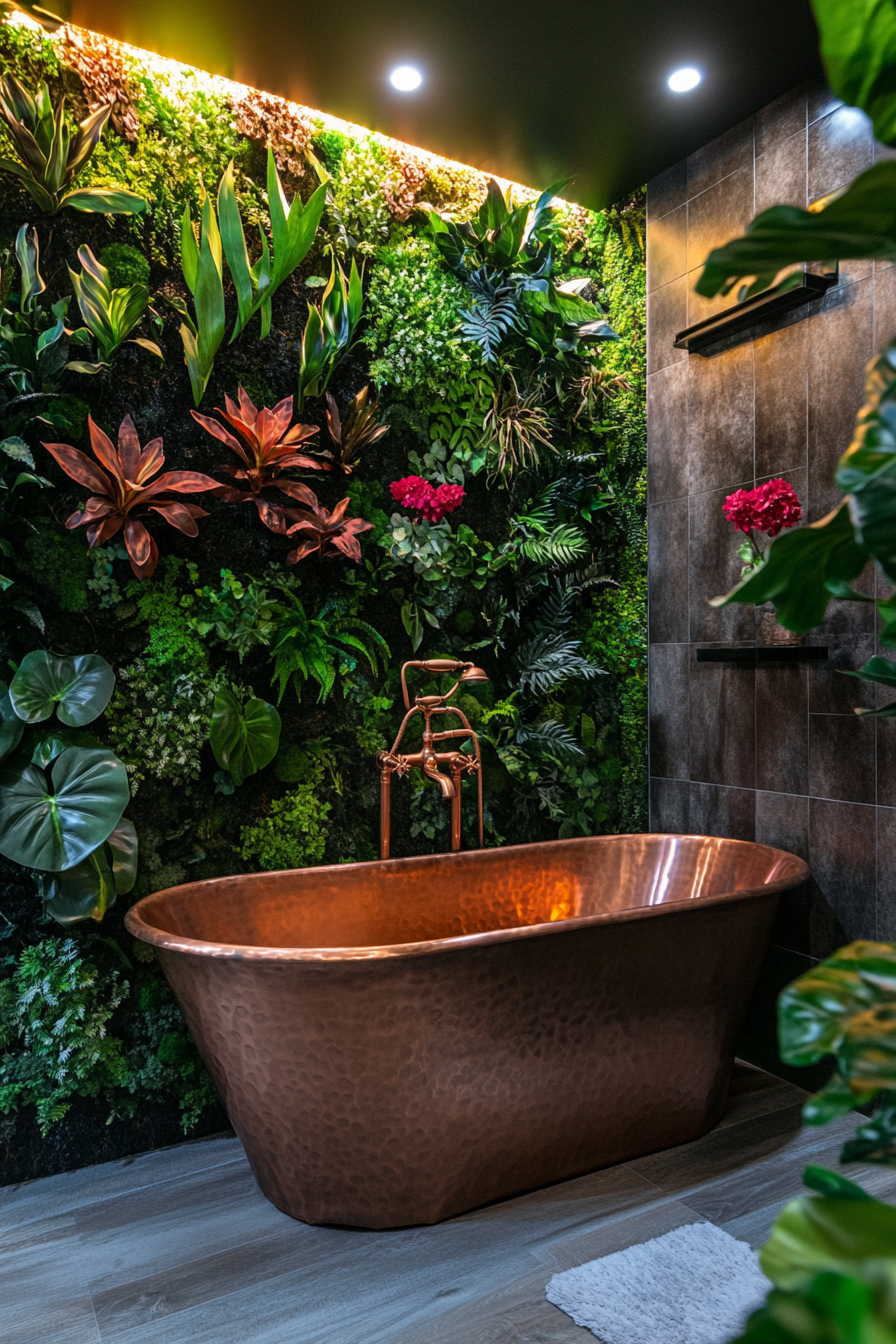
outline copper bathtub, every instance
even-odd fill
[[[261,1189],[278,1208],[303,1221],[379,1228],[437,1221],[478,1205],[692,1139],[717,1123],[725,1100],[735,1038],[765,950],[779,893],[804,882],[809,870],[793,855],[759,845],[699,836],[639,835],[580,839],[399,860],[227,878],[176,887],[142,899],[126,916],[130,933],[153,945],[229,1112]]]

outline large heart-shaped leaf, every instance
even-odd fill
[[[862,1278],[875,1274],[875,1266],[870,1262],[893,1259],[896,1245],[896,1208],[873,1200],[816,1196],[797,1199],[787,1205],[776,1221],[770,1238],[760,1253],[760,1267],[773,1283],[784,1289],[799,1289],[815,1275],[826,1271],[855,1274]]]
[[[830,89],[851,107],[861,108],[872,120],[876,139],[891,146],[896,143],[896,7],[891,0],[813,0],[813,7],[821,39],[821,50]]]
[[[97,655],[83,655],[75,657],[61,657],[42,650],[35,650],[25,656],[11,683],[9,691],[12,705],[18,715],[29,724],[48,719],[56,707],[61,723],[75,727],[80,727],[95,720],[108,706],[115,684],[115,674],[106,660]]]
[[[210,730],[210,741],[216,760],[221,767],[229,772],[237,785],[269,763],[277,753],[282,722],[275,707],[257,698],[251,698],[244,708],[230,689],[223,689],[216,695]]]
[[[17,747],[22,737],[25,725],[23,720],[16,714],[11,702],[8,689],[5,684],[0,683],[0,759],[6,756]]]
[[[130,796],[125,766],[112,752],[102,748],[68,747],[52,765],[52,785],[48,785],[45,772],[30,764],[0,772],[0,854],[26,866],[57,872],[70,869],[107,840],[118,823]]]
[[[106,844],[100,846],[68,871],[45,876],[39,884],[40,893],[45,903],[45,910],[60,924],[67,925],[91,918],[100,922],[106,911],[115,901],[117,892]]]
[[[96,747],[101,745],[89,731],[55,726],[45,729],[33,728],[29,731],[31,735],[26,742],[26,750],[29,751],[31,764],[44,768],[50,764],[69,746]]]

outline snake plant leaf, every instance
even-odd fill
[[[63,873],[48,874],[39,882],[39,890],[44,902],[45,911],[63,926],[91,918],[99,922],[116,899],[117,891],[106,845],[100,845],[71,869]]]
[[[35,650],[25,656],[10,685],[9,694],[14,711],[27,723],[35,723],[48,719],[55,708],[61,722],[72,727],[81,727],[97,718],[109,703],[115,684],[115,674],[106,660],[97,655],[82,655],[70,658],[60,657],[43,650]]]
[[[865,1282],[885,1283],[896,1289],[896,1208],[873,1199],[865,1200],[839,1197],[809,1196],[790,1201],[776,1220],[769,1240],[760,1253],[760,1268],[779,1289],[794,1290],[802,1288],[818,1273],[832,1272],[853,1275]]]
[[[146,200],[135,193],[124,189],[83,188],[71,192],[62,198],[59,207],[68,206],[81,211],[110,214],[141,214],[148,209]]]
[[[43,772],[31,764],[0,772],[0,853],[25,866],[58,872],[70,869],[107,840],[118,823],[130,796],[126,769],[122,762],[108,749],[69,747],[52,764],[52,787]]]
[[[791,206],[777,205],[757,215],[747,227],[745,235],[711,251],[695,288],[705,298],[728,293],[740,280],[750,277],[762,277],[762,287],[771,283],[781,269],[810,260],[833,261],[857,258],[865,259],[896,260],[896,161],[882,161],[860,174],[844,192],[820,210],[810,212]]]
[[[230,772],[237,787],[249,776],[260,770],[274,758],[278,749],[281,729],[281,719],[275,707],[258,698],[251,698],[244,708],[231,690],[225,688],[218,692],[215,699],[210,731],[210,742],[218,766]]]
[[[24,720],[17,714],[11,702],[8,688],[4,683],[0,683],[0,759],[6,757],[18,746],[23,734],[25,726]]]
[[[813,7],[821,39],[821,52],[830,89],[849,106],[861,108],[872,120],[876,140],[892,146],[896,144],[896,7],[892,0],[813,0]]]
[[[826,583],[834,580],[848,582],[856,578],[867,563],[869,553],[858,543],[846,501],[819,522],[783,533],[771,542],[765,554],[764,562],[728,594],[711,600],[711,605],[718,607],[733,603],[756,603],[775,602],[777,620],[789,630],[804,632],[821,623],[832,594]]]

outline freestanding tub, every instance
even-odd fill
[[[153,946],[224,1101],[262,1191],[281,1210],[307,1222],[383,1227],[435,1222],[478,1205],[692,1139],[717,1123],[725,1100],[735,1038],[758,972],[780,892],[805,882],[809,870],[797,857],[756,844],[699,836],[637,835],[589,838],[372,863],[233,877],[174,887],[142,899],[125,917],[129,932]]]

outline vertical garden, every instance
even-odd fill
[[[171,885],[233,873],[372,860],[377,856],[378,752],[388,747],[400,723],[399,666],[410,657],[472,657],[491,677],[458,701],[482,740],[487,845],[646,829],[646,601],[643,197],[596,215],[563,202],[563,183],[538,195],[277,99],[66,27],[52,33],[10,21],[0,25],[0,306],[0,1167],[7,1182],[222,1128],[224,1113],[150,951],[125,935],[121,914],[136,898]],[[437,789],[412,775],[393,784],[393,854],[448,849],[449,812]]]

